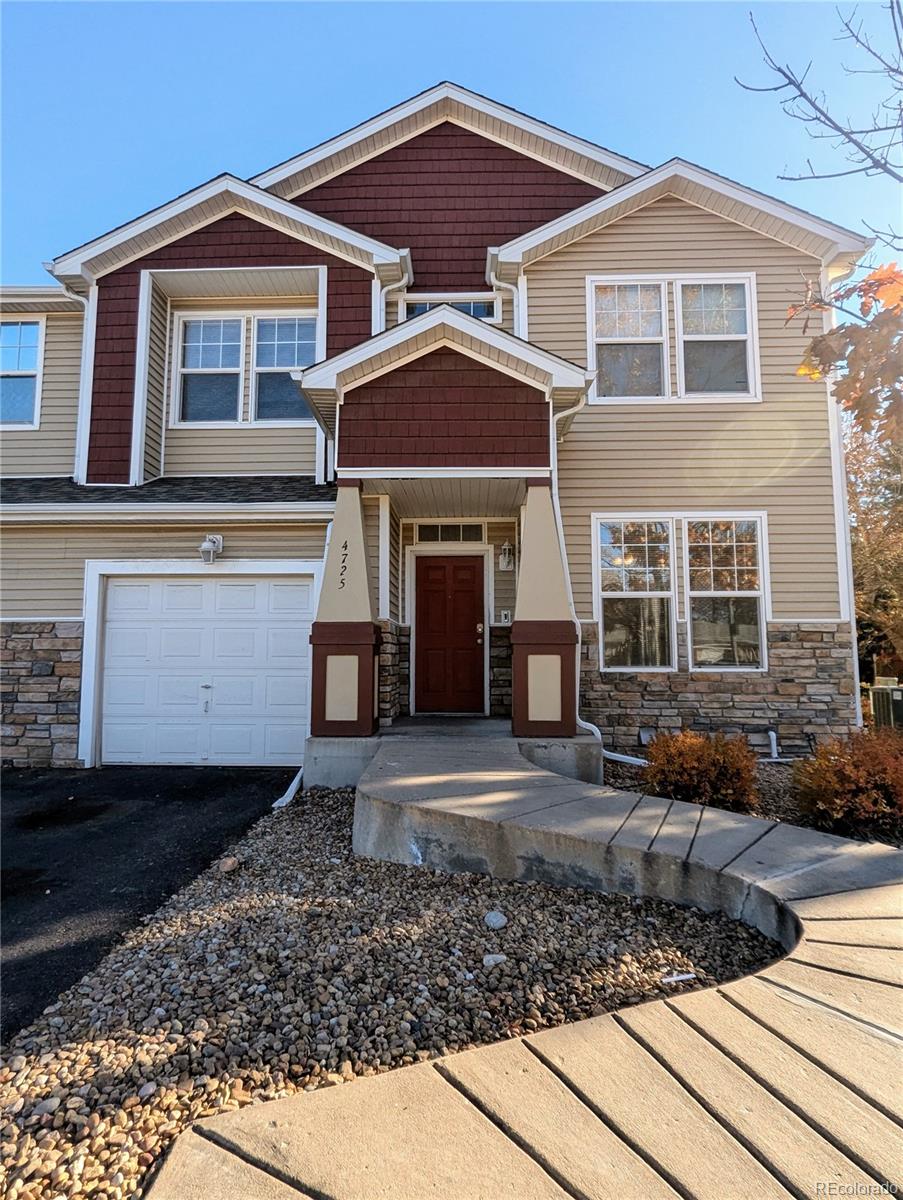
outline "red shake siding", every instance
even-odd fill
[[[342,468],[408,466],[435,467],[536,467],[549,465],[549,409],[544,393],[453,350],[442,349],[431,352],[347,393],[342,405],[339,423],[338,465]]]
[[[485,290],[486,251],[600,196],[601,190],[451,123],[443,123],[389,150],[296,197],[296,204],[398,248],[411,248],[414,273],[414,291]]]
[[[141,269],[327,265],[327,352],[331,356],[365,340],[371,335],[371,273],[238,214],[229,215],[103,277],[99,282],[88,474],[90,483],[128,483],[132,426],[139,278]]]

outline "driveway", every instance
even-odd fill
[[[0,1034],[4,1040],[32,1020],[65,989],[75,983],[100,960],[122,934],[210,864],[282,795],[295,773],[289,768],[242,768],[116,767],[99,770],[10,770],[4,773],[2,805],[2,1010]]]

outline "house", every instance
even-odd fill
[[[516,736],[569,739],[594,722],[610,748],[631,752],[659,728],[740,729],[791,754],[857,723],[849,550],[839,418],[825,385],[794,374],[808,336],[784,315],[806,280],[843,278],[870,243],[860,235],[677,158],[653,169],[447,82],[246,181],[226,173],[48,263],[53,286],[2,289],[3,636],[6,655],[4,758],[26,764],[299,764],[308,739],[352,751],[404,714],[463,713],[509,717]]]

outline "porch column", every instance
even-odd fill
[[[311,736],[368,736],[374,733],[377,725],[377,660],[380,632],[372,611],[365,545],[359,480],[339,480],[335,511],[316,617],[311,629],[312,673]]]
[[[520,550],[520,565],[514,619],[511,630],[513,695],[512,702],[512,731],[515,736],[574,736],[576,732],[576,651],[577,635],[568,600],[566,564],[563,560],[554,513],[549,479],[529,479],[527,483],[527,495]]]

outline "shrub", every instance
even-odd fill
[[[903,732],[891,729],[858,731],[846,738],[835,738],[818,746],[813,756],[796,764],[793,779],[794,791],[798,804],[822,827],[843,832],[886,832],[899,834],[903,827]]]
[[[648,748],[648,767],[645,773],[646,786],[652,793],[692,803],[711,805],[738,812],[754,812],[758,803],[756,785],[756,757],[744,736],[728,738],[720,732],[712,736],[690,731],[682,731],[675,734],[662,733],[655,736]]]

